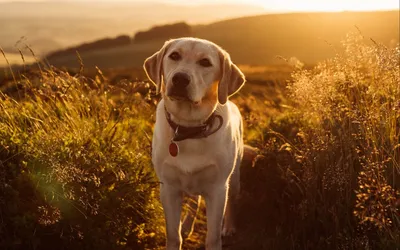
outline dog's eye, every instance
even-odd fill
[[[175,61],[177,61],[181,59],[181,57],[179,53],[175,52],[174,52],[170,54],[169,57],[171,59]]]
[[[198,62],[201,66],[206,67],[211,67],[212,65],[209,59],[205,58],[198,61]]]

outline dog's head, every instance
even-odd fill
[[[149,78],[157,87],[157,92],[161,92],[167,109],[172,114],[182,120],[201,120],[207,117],[215,110],[217,103],[226,104],[228,97],[238,91],[243,85],[245,81],[244,75],[237,66],[233,64],[228,53],[212,42],[205,40],[193,38],[181,38],[167,41],[160,50],[146,60],[144,64],[144,68]]]

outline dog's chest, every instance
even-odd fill
[[[229,146],[223,147],[219,145],[218,141],[197,139],[198,140],[188,140],[177,142],[180,149],[178,156],[174,157],[170,155],[167,149],[168,147],[167,143],[162,142],[157,153],[163,159],[162,164],[157,164],[156,170],[161,182],[164,182],[190,194],[202,194],[207,191],[207,189],[217,183],[224,183],[220,181],[226,179],[231,171],[229,162],[227,150],[229,150]]]
[[[220,176],[218,173],[219,170],[217,166],[212,164],[204,166],[197,171],[193,172],[185,172],[180,168],[176,166],[166,164],[164,167],[166,168],[163,174],[163,179],[167,184],[185,192],[189,194],[196,195],[202,195],[208,192],[207,190],[214,184],[218,183]]]

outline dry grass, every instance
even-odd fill
[[[400,242],[399,192],[400,176],[400,109],[399,48],[388,48],[382,45],[368,41],[358,34],[350,34],[343,43],[344,53],[338,54],[333,58],[320,63],[312,69],[296,69],[288,85],[289,101],[283,102],[282,112],[274,117],[265,117],[259,112],[260,106],[250,105],[249,115],[257,118],[255,123],[247,122],[248,128],[246,136],[261,149],[262,154],[255,166],[242,168],[242,195],[238,217],[240,225],[238,237],[234,249],[396,249]],[[250,98],[240,104],[243,108]],[[253,137],[254,126],[258,135]]]
[[[333,188],[341,192],[343,196],[348,197],[347,204],[353,208],[353,213],[362,230],[374,230],[380,236],[378,246],[382,248],[389,248],[400,242],[399,234],[400,222],[399,212],[400,158],[400,75],[399,61],[400,53],[399,47],[393,48],[388,48],[373,41],[372,46],[367,44],[361,34],[349,34],[343,45],[346,52],[320,64],[311,71],[300,71],[293,74],[294,81],[290,86],[292,97],[297,100],[298,106],[296,111],[306,125],[308,139],[314,143],[315,149],[328,147],[332,156],[335,152],[337,156],[325,162],[325,171],[323,181],[324,188],[329,190]]]

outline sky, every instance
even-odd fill
[[[275,10],[279,11],[283,10],[290,11],[349,11],[356,10],[360,11],[377,10],[399,9],[399,0],[191,0],[190,3],[194,4],[247,4],[256,5],[264,8],[267,10]],[[98,0],[0,0],[0,2],[15,2],[17,1],[34,2],[42,1],[53,2],[57,1],[94,2]],[[160,2],[179,4],[186,4],[190,1],[184,0],[154,0]],[[132,2],[151,2],[144,0],[101,0],[104,2]]]

